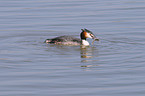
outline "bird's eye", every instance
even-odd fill
[[[90,34],[91,37],[94,37],[92,36],[94,35]]]

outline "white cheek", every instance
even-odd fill
[[[92,38],[88,32],[87,34],[87,38]]]

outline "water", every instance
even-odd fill
[[[145,96],[145,59],[145,31],[145,0],[81,0],[4,0],[0,2],[0,74],[0,96],[64,96]],[[86,48],[82,48],[79,46],[62,46],[43,44],[45,39],[63,35],[72,35],[78,38],[82,28],[86,28],[92,31],[101,40]],[[93,41],[89,39],[89,43]]]

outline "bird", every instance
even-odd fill
[[[88,41],[87,42],[87,38],[95,39],[93,40],[95,41],[99,41],[98,37],[97,39],[96,37],[90,30],[83,28],[85,29],[81,29],[82,31],[80,34],[80,38],[81,39],[70,36],[65,35],[57,37],[50,39],[46,39],[44,42],[48,44],[64,45],[73,45],[71,46],[80,45],[89,46],[90,45]]]

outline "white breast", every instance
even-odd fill
[[[82,40],[82,45],[88,46],[89,44],[89,42],[85,40]]]

